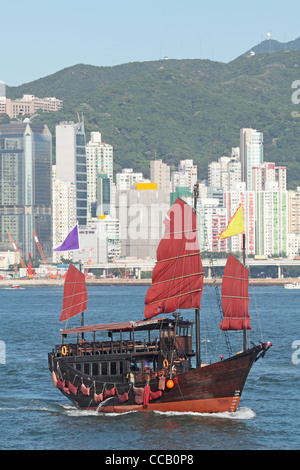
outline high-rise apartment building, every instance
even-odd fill
[[[97,175],[96,199],[96,203],[92,203],[92,209],[91,213],[92,217],[96,217],[104,215],[108,215],[111,214],[112,190],[112,181],[105,173],[101,173]]]
[[[286,190],[286,167],[280,166],[275,166],[275,163],[269,162],[265,162],[258,166],[252,167],[252,189],[256,191],[269,190],[276,190],[276,189],[284,191]]]
[[[91,140],[87,143],[86,148],[87,181],[88,212],[90,216],[92,213],[92,205],[95,205],[97,201],[97,193],[98,175],[104,175],[112,181],[113,181],[113,147],[110,145],[101,141],[101,132],[91,132]]]
[[[57,179],[74,184],[76,188],[76,215],[79,226],[86,226],[87,222],[87,180],[86,157],[86,148],[84,124],[83,122],[75,123],[71,121],[67,122],[63,122],[56,126],[56,175]]]
[[[300,186],[298,186],[296,190],[297,191],[288,191],[288,229],[289,233],[300,234]]]
[[[255,191],[245,191],[245,183],[240,183],[235,190],[224,193],[224,205],[227,211],[227,224],[233,216],[240,204],[242,204],[245,229],[246,250],[246,254],[254,255],[256,251],[255,229],[256,225],[256,218],[255,195]],[[228,250],[231,252],[237,252],[241,253],[243,249],[243,238],[241,234],[228,238]]]
[[[241,166],[240,161],[236,161],[229,157],[224,156],[219,158],[217,162],[213,162],[208,165],[208,185],[212,187],[218,187],[223,189],[223,191],[228,191],[234,188],[235,183],[241,182]]]
[[[287,253],[287,244],[288,222],[287,209],[288,197],[286,191],[275,191],[256,191],[256,254],[260,254],[270,256],[285,256]]]
[[[197,165],[194,165],[193,160],[189,159],[185,160],[181,160],[178,166],[178,171],[173,172],[171,178],[171,182],[172,192],[176,192],[176,187],[187,187],[192,194],[193,192],[193,188],[197,181]]]
[[[197,221],[199,237],[199,247],[202,252],[206,251],[218,253],[227,251],[227,239],[219,239],[219,235],[225,230],[227,223],[227,217],[226,208],[220,205],[217,199],[213,198],[199,198],[197,205]]]
[[[121,254],[121,250],[120,231],[119,220],[115,218],[108,214],[105,218],[99,220],[98,223],[104,227],[107,241],[107,255],[109,259],[113,258],[115,259],[119,258]]]
[[[47,126],[33,124],[28,119],[20,123],[0,124],[0,250],[12,250],[12,248],[6,232],[10,232],[15,240],[25,259],[27,259],[30,252],[33,257],[40,257],[32,235],[32,230],[35,230],[46,257],[52,256],[51,202],[52,196],[51,188],[52,172],[52,136]]]
[[[150,179],[152,183],[156,183],[157,185],[157,189],[161,189],[162,190],[166,193],[168,202],[170,199],[170,168],[167,164],[163,163],[161,159],[160,160],[156,160],[150,161]]]
[[[135,188],[136,183],[149,182],[151,181],[147,179],[144,179],[143,174],[142,172],[134,172],[132,168],[124,168],[121,173],[117,173],[116,176],[116,187],[117,191],[125,191],[130,189],[133,187]]]
[[[71,229],[76,225],[76,187],[74,183],[63,181],[56,178],[56,169],[54,165],[53,169],[52,192],[52,216],[53,238],[53,248],[58,247],[64,241]],[[61,256],[68,259],[72,259],[72,252],[59,252],[53,251],[53,262],[58,262],[61,260]]]
[[[288,247],[287,252],[288,256],[293,257],[300,255],[300,186],[298,186],[295,191],[288,191]]]
[[[263,134],[255,129],[249,128],[244,128],[240,130],[240,150],[241,172],[242,181],[246,183],[246,190],[252,190],[252,167],[257,167],[263,163]]]

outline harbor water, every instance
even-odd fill
[[[201,450],[292,450],[300,448],[299,392],[300,388],[300,290],[287,290],[280,286],[257,286],[250,289],[251,300],[259,321],[251,333],[251,340],[256,343],[262,340],[271,341],[273,345],[264,358],[255,363],[247,380],[237,413],[212,414],[186,413],[131,412],[124,414],[108,414],[78,410],[54,387],[49,373],[47,353],[61,340],[59,319],[62,303],[63,287],[25,287],[20,289],[0,288],[1,301],[0,306],[0,378],[0,415],[2,431],[0,435],[0,450],[120,450],[173,450],[178,451]],[[118,321],[143,319],[144,302],[147,286],[113,286],[88,286],[88,309],[85,315],[85,323],[104,323]],[[202,297],[201,312],[201,333],[203,362],[211,360],[206,355],[214,350],[211,329],[205,329],[211,310],[215,310],[214,300],[215,287],[208,287]],[[218,327],[216,332],[219,348],[216,355],[223,353]],[[71,327],[79,324],[80,318],[74,318]]]

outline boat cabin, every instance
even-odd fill
[[[191,369],[191,359],[195,354],[192,348],[192,323],[184,320],[177,313],[174,320],[165,318],[140,321],[84,326],[67,330],[62,330],[62,343],[56,346],[52,353],[54,357],[61,358],[79,374],[88,376],[95,380],[108,381],[113,379],[117,382],[128,381],[128,377],[132,381],[141,381],[157,377],[161,371],[172,370],[174,376]],[[102,340],[97,339],[99,332],[103,333],[107,332],[107,340]],[[75,334],[77,338],[76,342],[68,342],[70,334]]]

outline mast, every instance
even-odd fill
[[[172,313],[180,309],[191,309],[200,308],[204,273],[200,253],[198,239],[196,214],[193,208],[178,197],[168,212],[164,221],[165,227],[165,233],[158,246],[157,251],[157,261],[152,274],[152,283],[147,292],[145,299],[145,304],[144,315],[147,320],[162,313]]]
[[[196,366],[197,368],[201,367],[201,353],[200,332],[200,309],[196,307],[195,312],[195,320],[196,340]],[[197,200],[199,193],[199,185],[197,182],[194,186],[194,207],[195,215],[197,212]]]
[[[247,329],[250,329],[250,320],[248,308],[248,303],[249,299],[248,292],[248,286],[249,282],[248,277],[248,271],[246,268],[246,249],[245,230],[243,216],[242,204],[240,204],[234,215],[230,220],[226,229],[221,234],[218,238],[227,238],[242,233],[243,235],[242,243],[243,263],[238,262],[234,257],[228,258],[223,277],[222,288],[223,293],[223,286],[226,294],[222,296],[222,301],[223,313],[226,320],[221,321],[220,328],[224,330],[231,329],[243,329],[243,351],[247,350]],[[231,282],[228,286],[228,280],[234,277],[236,278],[236,282]],[[226,276],[226,281],[224,285],[225,271],[230,274]],[[233,315],[229,309],[234,310],[238,308]],[[240,272],[240,276],[236,277],[236,272]],[[235,291],[235,295],[232,297],[231,291]],[[245,317],[239,318],[239,312]],[[245,287],[246,286],[247,294],[245,297]]]
[[[246,266],[246,237],[244,232],[243,234],[243,244],[242,248],[243,258],[243,265]],[[243,350],[246,351],[247,349],[247,329],[245,328],[243,332]]]
[[[83,328],[84,324],[84,309],[81,313],[81,325]],[[79,261],[79,270],[81,274],[83,270],[83,265],[80,259]],[[82,331],[81,335],[81,339],[84,339],[84,334]]]

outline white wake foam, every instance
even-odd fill
[[[216,418],[223,419],[246,420],[252,419],[256,417],[256,413],[249,408],[243,407],[234,412],[226,412],[210,413],[188,412],[176,412],[170,411],[164,412],[156,411],[154,412],[161,415],[174,416],[194,416]]]
[[[199,417],[224,419],[241,420],[248,420],[256,418],[256,413],[251,409],[246,407],[242,407],[237,410],[238,411],[232,412],[207,413],[191,412],[183,412],[167,411],[163,412],[159,411],[152,411],[155,413],[164,416],[188,416]],[[103,415],[111,417],[115,417],[116,416],[121,417],[126,415],[130,413],[138,413],[138,411],[131,411],[120,413],[105,413],[99,412],[95,410],[82,410],[78,409],[71,405],[67,405],[63,404],[65,405],[61,405],[67,415],[75,417],[94,416],[99,416]]]

